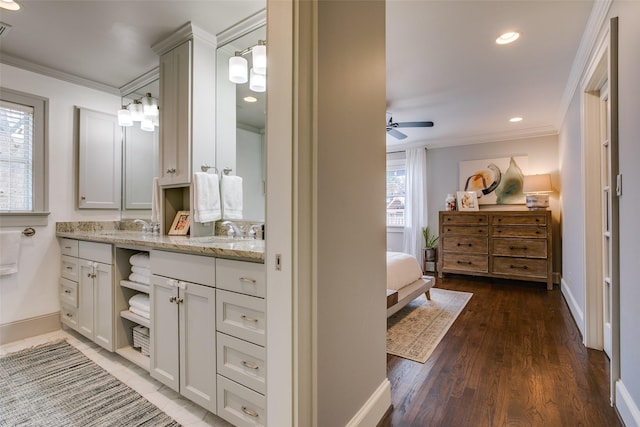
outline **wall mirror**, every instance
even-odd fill
[[[231,28],[218,36],[219,44],[217,51],[216,118],[216,166],[223,180],[225,173],[242,177],[243,187],[243,220],[264,222],[265,214],[265,127],[266,91],[256,92],[250,88],[250,82],[239,84],[232,83],[229,79],[229,59],[239,52],[258,44],[259,40],[266,40],[266,21],[262,13],[257,19],[249,23],[245,22]],[[252,68],[252,54],[242,55],[248,61],[248,70]]]
[[[157,114],[150,125],[134,119],[133,125],[123,127],[122,174],[122,218],[149,218],[151,213],[151,204],[153,177],[158,176],[159,160],[159,123]],[[159,95],[159,79],[155,79],[128,93],[122,97],[122,105],[127,106],[149,95],[157,100]]]

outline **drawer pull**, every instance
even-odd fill
[[[472,262],[470,261],[462,261],[458,260],[457,263],[458,264],[463,264],[472,265]]]
[[[67,289],[66,290],[65,288],[64,293],[69,294],[71,294],[71,290]]]
[[[71,249],[71,246],[65,246],[65,249]]]
[[[69,266],[64,267],[68,270],[72,270],[73,268],[70,266]]]
[[[241,408],[244,413],[252,417],[256,418],[260,415],[258,413],[252,410],[251,410],[244,406],[241,407]]]
[[[244,283],[256,284],[256,280],[251,278],[241,277],[239,280]]]
[[[172,295],[169,299],[169,302],[174,303],[176,303],[177,299],[177,297],[173,296]]]
[[[73,318],[73,315],[70,313],[66,313],[65,315],[69,318]]]
[[[525,266],[510,265],[510,268],[515,269],[517,269],[528,270],[528,266],[525,265]]]
[[[244,360],[240,363],[245,367],[246,367],[250,369],[257,370],[259,369],[259,366],[245,361]]]
[[[241,317],[243,320],[257,323],[258,321],[258,319],[257,318],[249,317],[243,314]]]
[[[460,243],[457,243],[458,248],[459,247],[464,245]],[[472,247],[472,244],[470,243],[467,244],[468,247]]]
[[[525,246],[509,246],[509,249],[512,250],[526,250],[529,248]]]

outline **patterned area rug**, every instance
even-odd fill
[[[180,425],[136,392],[94,363],[80,352],[64,341],[60,341],[21,351],[0,358],[0,426],[96,426],[178,426]]]
[[[472,293],[453,291],[436,288],[432,288],[430,302],[423,294],[388,319],[387,340],[387,353],[422,363],[426,361],[472,296]]]

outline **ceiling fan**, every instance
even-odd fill
[[[394,122],[390,115],[386,126],[386,130],[388,134],[398,139],[404,139],[408,136],[396,129],[398,128],[424,127],[433,127],[434,123],[431,121],[409,122]]]

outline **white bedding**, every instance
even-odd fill
[[[405,253],[395,252],[387,252],[387,289],[398,290],[409,284],[410,284],[419,279],[422,278],[422,271],[415,257]]]

